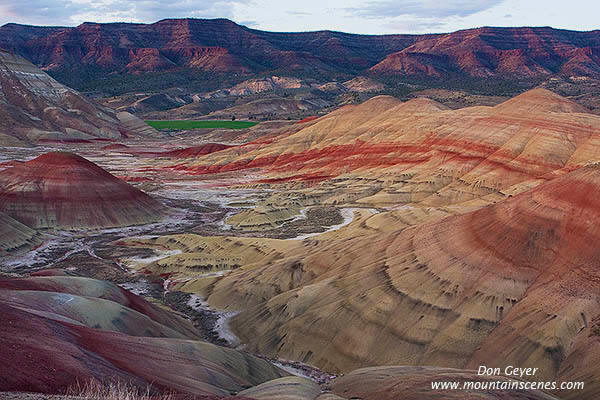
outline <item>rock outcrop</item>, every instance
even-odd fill
[[[39,233],[33,229],[15,220],[4,213],[0,212],[0,255],[4,254],[24,248],[29,248],[41,243],[41,239]]]
[[[113,138],[159,136],[157,132],[139,119],[126,112],[117,113],[109,108],[103,107],[73,90],[59,83],[44,72],[20,56],[2,51],[0,51],[0,145],[26,145],[51,140],[88,140]]]

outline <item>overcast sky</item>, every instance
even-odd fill
[[[225,17],[252,28],[276,31],[301,31],[325,29],[368,34],[446,32],[481,26],[547,26],[577,30],[591,30],[600,28],[600,2],[593,0],[423,0],[313,0],[292,1],[270,0],[101,0],[0,0],[0,25],[10,22],[39,25],[59,25],[74,26],[86,21],[101,22],[154,22],[161,19],[186,17],[207,18]]]

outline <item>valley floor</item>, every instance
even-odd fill
[[[169,172],[153,170],[152,175],[145,174],[145,169],[154,168],[154,158],[107,152],[92,146],[79,149],[79,153],[115,175],[123,177],[151,193],[170,209],[169,214],[162,222],[128,227],[97,230],[44,230],[42,244],[33,249],[2,257],[0,261],[0,275],[15,277],[51,269],[64,269],[70,274],[111,281],[130,291],[186,317],[193,321],[204,340],[223,346],[234,347],[243,345],[229,327],[228,322],[237,312],[214,309],[195,294],[169,289],[174,282],[164,275],[145,270],[145,266],[151,266],[181,254],[182,250],[167,250],[163,248],[128,246],[118,245],[128,240],[148,240],[170,235],[193,235],[216,238],[223,237],[257,238],[298,241],[326,232],[332,232],[349,224],[354,218],[354,209],[315,205],[292,207],[283,218],[272,221],[265,225],[232,228],[228,218],[245,210],[252,210],[266,199],[277,194],[277,189],[247,188],[239,185],[240,177],[230,174],[194,179]],[[298,362],[272,359],[273,363],[296,375],[303,376],[324,384],[336,376]],[[52,146],[35,148],[4,148],[0,152],[3,161],[10,162],[26,161],[44,153],[55,150]],[[242,266],[244,262],[241,258],[236,265],[193,274],[193,279],[224,275]],[[11,394],[14,399],[56,399],[63,398],[32,394]],[[163,143],[155,142],[156,151],[163,151]],[[241,176],[241,180],[254,178]]]

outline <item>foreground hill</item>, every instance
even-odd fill
[[[478,210],[407,228],[396,222],[394,211],[363,218],[344,230],[288,248],[283,259],[265,263],[251,263],[222,277],[184,283],[183,289],[203,293],[217,306],[243,311],[233,319],[232,327],[248,347],[263,354],[304,361],[327,369],[347,372],[359,367],[375,365],[429,365],[473,369],[481,365],[500,367],[508,365],[540,367],[536,380],[586,381],[585,391],[560,393],[561,398],[593,399],[600,393],[597,357],[600,353],[598,331],[600,300],[597,284],[600,274],[597,266],[600,229],[591,222],[600,217],[600,167],[584,167],[516,196]]]
[[[34,159],[0,171],[0,210],[20,222],[32,228],[61,228],[65,229],[114,227],[154,222],[162,218],[165,209],[160,203],[141,191],[115,177],[98,166],[79,156],[69,153],[55,152],[45,154]]]
[[[142,388],[149,384],[160,391],[203,395],[224,396],[286,374],[269,363],[248,354],[198,341],[190,322],[148,303],[140,298],[109,283],[85,278],[50,276],[0,281],[0,306],[4,322],[0,328],[0,353],[5,361],[0,368],[0,391],[23,391],[61,394],[78,382],[87,382],[94,379],[103,382],[120,380]]]
[[[117,139],[134,136],[157,136],[157,132],[132,115],[126,112],[117,112],[99,105],[58,82],[22,57],[0,50],[0,145],[15,145],[19,146],[47,141],[84,141],[98,139]]]

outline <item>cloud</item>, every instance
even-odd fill
[[[174,0],[170,1],[150,0],[30,0],[26,1],[18,0],[2,0],[0,7],[0,23],[11,22],[48,25],[74,25],[85,21],[104,22],[153,22],[166,18],[181,18],[185,17],[210,18],[222,17],[229,18],[233,15],[233,7],[237,4],[248,3],[253,0]]]
[[[75,13],[81,12],[86,8],[82,5],[71,1],[55,1],[31,0],[26,2],[19,0],[3,0],[0,6],[0,22],[19,22],[32,24],[41,23],[52,21],[55,25],[64,24],[68,21],[67,17]]]
[[[312,16],[313,14],[308,12],[300,11],[287,11],[286,13],[293,16],[303,17]]]
[[[420,19],[416,18],[408,18],[410,19],[395,20],[382,24],[382,26],[386,31],[399,32],[428,32],[443,30],[445,23],[441,21]]]
[[[424,18],[466,17],[491,8],[503,2],[505,0],[449,0],[445,1],[433,0],[379,0],[365,3],[363,7],[345,8],[346,12],[355,16],[371,18],[410,16]]]

